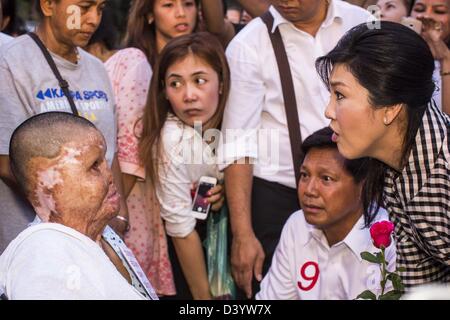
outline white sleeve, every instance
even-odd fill
[[[297,289],[295,285],[295,279],[292,278],[292,268],[295,268],[295,248],[296,244],[295,239],[295,231],[296,233],[295,222],[299,219],[294,219],[291,217],[285,225],[278,245],[274,254],[271,266],[268,272],[261,283],[260,291],[256,296],[256,300],[293,300],[298,299]]]
[[[222,128],[223,142],[218,149],[218,156],[220,160],[219,170],[222,170],[234,161],[247,157],[256,159],[258,155],[257,142],[257,131],[260,125],[265,94],[265,86],[262,75],[261,67],[257,52],[239,39],[235,39],[230,44],[227,50],[227,59],[230,67],[231,77],[231,88],[227,104],[224,113]]]
[[[160,213],[162,218],[165,222],[166,231],[169,236],[176,237],[184,237],[190,234],[194,230],[196,223],[196,219],[191,215],[192,201],[190,189],[192,182],[189,176],[189,166],[183,160],[176,158],[179,154],[182,143],[175,143],[177,134],[171,135],[170,130],[163,130],[163,158],[167,161],[164,165],[159,167],[159,183],[156,189],[156,193],[160,204]]]

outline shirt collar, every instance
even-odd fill
[[[337,19],[343,19],[342,9],[337,5],[335,0],[329,0],[329,3],[327,15],[321,26],[323,28],[329,27]],[[284,24],[289,24],[295,28],[292,22],[291,22],[286,19],[276,10],[274,6],[270,6],[269,10],[274,18],[273,26],[271,32],[273,33],[279,25]]]
[[[429,177],[436,161],[442,149],[444,139],[447,135],[447,127],[449,123],[449,119],[441,112],[433,101],[427,107],[423,117],[421,125],[418,130],[413,147],[409,156],[408,163],[398,177],[398,182],[402,185],[408,184],[408,188],[404,188],[404,196],[406,201],[411,200],[421,189],[423,184],[427,183]],[[398,174],[390,168],[387,170],[388,178],[394,180]]]
[[[371,241],[369,229],[364,227],[364,216],[362,215],[344,239],[344,240],[335,244],[334,246],[338,246],[344,244],[348,247],[361,263],[362,259],[361,256],[361,252],[366,251],[368,246]],[[323,231],[307,223],[306,223],[308,231],[308,237],[306,238],[305,245],[313,238],[320,243],[326,244],[327,242],[325,235]]]

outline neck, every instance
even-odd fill
[[[79,232],[85,235],[91,239],[95,242],[100,242],[103,231],[106,226],[108,221],[86,220],[81,221],[76,217],[67,217],[59,215],[52,215],[49,220],[49,222],[58,223],[70,228],[74,229]]]
[[[48,24],[48,22],[44,22],[36,28],[36,33],[47,48],[48,50],[57,55],[73,63],[77,63],[77,50],[75,46],[66,44],[58,40],[55,34],[52,29]]]
[[[156,41],[157,51],[159,55],[169,41],[171,40],[169,39],[162,34],[157,30],[156,31]]]
[[[322,4],[319,9],[317,13],[310,18],[304,21],[299,22],[295,22],[294,25],[297,28],[303,31],[308,33],[314,37],[315,37],[324,20],[325,20],[328,12],[328,8],[329,4],[328,0],[322,0]]]
[[[342,222],[331,227],[322,229],[324,233],[328,243],[330,247],[337,243],[343,241],[353,228],[362,215],[363,210],[362,206],[361,206],[346,218]]]
[[[387,132],[382,139],[378,144],[381,147],[377,148],[377,152],[369,156],[379,160],[384,163],[398,172],[401,172],[405,165],[402,158],[404,143],[404,139],[406,132],[406,128],[402,129],[398,127],[397,122],[391,124]]]

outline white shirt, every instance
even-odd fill
[[[56,223],[41,223],[30,226],[21,233],[10,244],[0,257],[0,286],[10,300],[33,300],[38,299],[65,300],[109,299],[114,300],[141,300],[145,299],[117,270],[100,246],[89,238],[75,230]]]
[[[0,46],[7,43],[8,42],[13,40],[14,38],[10,36],[0,32]]]
[[[311,300],[341,300],[354,299],[365,290],[370,290],[378,296],[381,292],[380,283],[380,270],[379,265],[361,259],[360,253],[366,251],[373,253],[381,251],[372,245],[369,229],[363,228],[364,218],[360,218],[344,240],[330,247],[323,232],[307,223],[301,210],[291,215],[283,229],[280,241],[274,255],[271,267],[261,283],[261,291],[256,295],[256,299],[267,300],[286,300],[290,299]],[[389,271],[395,270],[395,244],[393,241],[385,252]],[[377,220],[388,220],[385,209],[378,214]],[[392,287],[389,281],[385,292],[389,291]],[[317,279],[313,281],[315,274]],[[301,274],[303,269],[304,278]]]
[[[442,83],[441,74],[440,76],[441,69],[439,61],[435,60],[435,67],[433,75],[433,79],[435,83],[436,87],[436,88],[432,96],[437,105],[440,110],[442,110]]]
[[[221,170],[233,161],[246,157],[254,158],[258,160],[254,167],[254,176],[295,188],[295,180],[283,97],[277,64],[266,25],[258,18],[253,20],[231,41],[226,52],[231,72],[231,91],[225,111],[222,128],[225,145],[219,148],[219,157],[225,164],[219,166]],[[352,27],[369,20],[370,14],[361,8],[341,1],[332,0],[326,17],[315,37],[298,29],[278,13],[273,6],[269,8],[274,18],[273,31],[279,27],[286,49],[292,74],[299,114],[301,134],[303,139],[329,123],[324,114],[330,95],[327,89],[319,78],[315,68],[315,62],[317,58],[324,55],[333,49],[342,35]],[[272,142],[265,144],[261,140],[257,143],[257,134],[249,131],[257,129],[273,130]],[[227,137],[228,129],[239,129],[250,130],[245,134],[239,133],[237,138]]]
[[[223,176],[218,169],[215,158],[211,152],[210,147],[203,140],[201,135],[191,127],[185,124],[173,115],[169,115],[162,130],[163,154],[163,162],[159,168],[159,184],[156,189],[156,193],[160,204],[161,217],[165,222],[166,231],[168,235],[175,237],[185,237],[194,230],[196,223],[196,218],[191,214],[192,207],[191,188],[193,183],[197,183],[202,176],[216,177],[219,181]]]

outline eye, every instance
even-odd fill
[[[166,2],[168,3],[164,3],[162,6],[166,8],[170,8],[173,7],[173,3],[171,2]]]
[[[418,12],[423,12],[425,11],[425,7],[421,5],[416,5],[415,7],[414,5],[413,11]]]
[[[207,80],[202,78],[198,78],[195,80],[197,84],[202,85],[206,83],[207,81]]]
[[[181,81],[177,80],[174,80],[169,82],[169,86],[172,88],[176,88],[174,89],[181,87]]]
[[[338,91],[334,91],[335,97],[336,95],[336,100],[338,101],[343,99],[345,97]]]
[[[195,6],[195,2],[193,1],[186,1],[185,0],[184,5],[189,7],[194,6]]]
[[[92,164],[91,169],[91,170],[99,172],[97,171],[100,171],[100,164],[101,164],[99,160],[97,160]]]
[[[333,180],[334,179],[329,176],[325,175],[323,175],[322,178],[323,181],[328,182],[332,182]]]
[[[301,171],[300,174],[300,179],[302,180],[307,178],[308,176],[307,172],[303,171]]]

